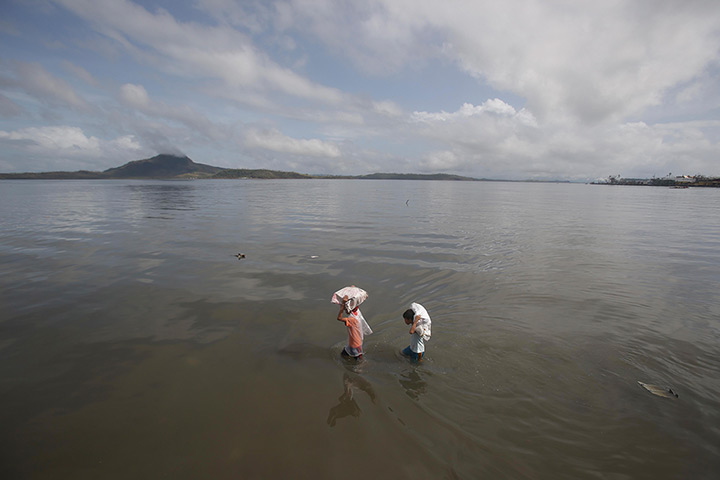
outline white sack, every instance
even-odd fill
[[[341,289],[334,293],[330,302],[337,304],[342,304],[344,296],[348,295],[348,302],[344,305],[349,314],[353,310],[368,298],[368,294],[362,289],[353,285]]]
[[[431,319],[428,313],[424,307],[418,303],[412,303],[409,309],[413,310],[415,316],[420,316],[420,320],[418,321],[417,325],[421,327],[423,334],[423,340],[426,341],[431,338],[431,330],[432,324]]]

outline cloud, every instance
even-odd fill
[[[715,152],[720,151],[720,121],[661,123],[630,122],[598,125],[540,123],[525,108],[518,111],[502,101],[493,98],[480,105],[465,104],[453,112],[414,112],[409,116],[403,132],[398,131],[399,136],[426,143],[415,167],[424,172],[448,171],[492,178],[524,179],[529,178],[581,180],[622,172],[626,176],[648,177],[662,170],[712,174],[709,170],[717,171]]]
[[[527,100],[527,108],[544,121],[572,123],[578,121],[590,124],[606,121],[618,121],[660,103],[668,89],[702,74],[716,59],[720,40],[720,10],[713,1],[659,2],[651,0],[629,0],[610,2],[581,2],[526,0],[490,1],[378,0],[349,5],[329,0],[314,1],[311,9],[306,0],[289,0],[287,8],[293,10],[284,28],[310,33],[323,42],[328,49],[352,61],[358,69],[385,76],[406,68],[415,69],[435,58],[446,58],[476,78],[479,84],[486,82],[497,90],[512,92]]]
[[[70,108],[74,110],[85,111],[90,110],[90,105],[81,97],[75,91],[67,82],[53,75],[38,63],[31,63],[20,61],[13,61],[9,63],[13,77],[2,82],[13,88],[23,91],[39,101],[45,104]]]
[[[244,141],[245,147],[256,148],[290,154],[317,157],[324,157],[337,158],[341,156],[340,150],[336,145],[316,139],[297,139],[286,136],[275,129],[250,129],[245,134]]]
[[[475,106],[469,103],[464,103],[457,112],[449,113],[443,111],[434,113],[422,112],[413,112],[411,119],[412,121],[428,123],[445,122],[453,122],[482,117],[505,118],[510,118],[515,119],[518,123],[530,126],[537,126],[537,122],[532,113],[523,108],[519,113],[515,108],[499,99],[496,98],[488,100],[481,105]]]
[[[544,118],[568,117],[588,123],[621,119],[659,103],[668,89],[699,74],[709,65],[717,51],[718,10],[707,2],[704,7],[698,2],[664,2],[660,8],[656,2],[639,1],[582,3],[520,1],[503,3],[503,13],[487,16],[476,10],[469,16],[480,24],[471,25],[450,14],[431,20],[447,29],[447,53],[458,59],[465,70],[499,88],[512,91],[528,99],[528,107]]]
[[[76,65],[66,60],[62,62],[65,69],[71,73],[78,78],[90,85],[97,87],[99,83],[88,71],[81,67]]]
[[[23,143],[33,148],[46,151],[74,152],[81,155],[97,155],[100,151],[100,143],[97,138],[86,136],[80,128],[63,126],[55,127],[30,127],[10,132],[0,131],[0,139],[19,142]]]
[[[150,104],[149,97],[144,87],[140,85],[129,84],[121,85],[120,92],[121,99],[127,104],[133,107],[143,110],[147,109]]]
[[[275,3],[258,1],[250,2],[238,2],[235,0],[196,0],[195,5],[197,9],[204,14],[208,14],[221,23],[227,23],[234,26],[242,28],[254,33],[263,33],[273,21],[273,16],[281,14],[284,6],[283,3]]]
[[[382,116],[392,118],[397,118],[403,115],[403,111],[400,106],[396,103],[392,101],[388,100],[383,100],[381,101],[375,101],[371,102],[371,111]]]
[[[539,127],[533,115],[525,109],[518,110],[498,99],[490,99],[480,105],[464,104],[455,112],[413,112],[408,121],[409,135],[417,135],[428,141],[433,141],[442,146],[450,146],[459,158],[467,159],[476,158],[480,155],[491,158],[505,155],[515,160],[531,155],[536,155],[548,130]],[[426,169],[438,164],[437,160],[450,158],[444,154],[440,157],[434,153],[425,156],[421,165]],[[455,157],[451,166],[470,166],[467,162],[459,161]]]
[[[212,140],[220,140],[229,138],[230,132],[227,128],[216,125],[212,122],[204,115],[185,105],[179,106],[175,106],[169,105],[163,102],[152,100],[143,86],[129,83],[120,86],[120,99],[126,105],[133,108],[146,115],[163,118],[169,120],[182,124],[194,131],[200,132],[208,138]]]
[[[125,159],[137,155],[141,151],[141,147],[132,136],[122,136],[109,140],[105,140],[92,136],[87,136],[81,128],[70,126],[47,126],[43,127],[31,127],[10,131],[0,131],[0,145],[7,150],[18,150],[37,157],[44,158],[60,159],[71,163],[76,160],[96,162],[100,156],[105,161],[117,159]]]
[[[423,2],[386,2],[375,0],[360,2],[338,2],[331,0],[290,0],[282,3],[274,25],[278,30],[312,35],[321,41],[328,50],[340,58],[351,61],[358,70],[374,75],[395,74],[408,65],[416,67],[424,64],[428,59],[440,56],[442,49],[442,42],[435,42],[436,26],[414,13],[416,6]]]
[[[462,170],[466,162],[461,159],[456,152],[445,150],[443,151],[433,151],[426,154],[420,163],[422,170],[432,172],[442,172]]]
[[[127,51],[137,56],[144,62],[151,62],[171,73],[193,78],[208,78],[222,81],[224,88],[249,88],[261,92],[278,92],[288,95],[329,103],[341,102],[343,96],[339,90],[315,83],[278,64],[254,46],[247,36],[227,26],[208,26],[190,22],[180,22],[163,9],[153,13],[127,0],[57,0],[60,4],[91,23],[98,32],[113,39],[125,47]]]
[[[15,117],[20,115],[23,113],[23,109],[18,105],[10,99],[4,95],[0,94],[0,116],[7,117]]]

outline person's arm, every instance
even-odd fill
[[[343,303],[341,304],[339,312],[337,318],[337,320],[346,324],[347,326],[347,322],[346,319],[341,316],[343,316],[343,312],[345,308],[345,304],[348,299],[346,295],[343,299]]]
[[[418,315],[416,316],[415,316],[414,320],[409,332],[410,334],[414,334],[417,327],[418,321],[419,321],[421,317]]]

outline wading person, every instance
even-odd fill
[[[359,309],[359,305],[367,298],[367,292],[354,286],[350,286],[340,290],[333,295],[332,302],[342,305],[341,306],[337,316],[337,320],[345,324],[348,332],[348,343],[342,350],[341,354],[346,357],[351,357],[358,360],[362,358],[363,354],[363,345],[364,335],[373,333]]]
[[[358,360],[362,358],[363,352],[362,347],[363,339],[363,335],[360,318],[359,307],[349,310],[346,306],[348,301],[348,297],[344,295],[343,302],[337,317],[337,320],[342,322],[346,325],[348,333],[348,342],[341,353],[343,356],[352,357]]]
[[[412,303],[409,309],[402,314],[406,325],[411,325],[409,332],[411,336],[410,345],[403,350],[402,354],[417,362],[421,361],[424,355],[425,349],[425,342],[429,340],[431,336],[431,320],[429,315],[424,307],[417,303]]]

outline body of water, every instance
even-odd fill
[[[329,180],[233,181],[0,181],[0,477],[9,479],[254,478],[577,479],[716,478],[720,463],[720,189],[679,189],[528,183]],[[375,333],[365,339],[365,360],[347,363],[338,355],[348,336],[330,299],[335,290],[355,283],[370,294],[361,309]],[[424,362],[413,365],[398,353],[410,342],[401,314],[413,301],[424,305],[434,320]],[[672,388],[678,398],[661,398],[640,387],[638,381]]]

